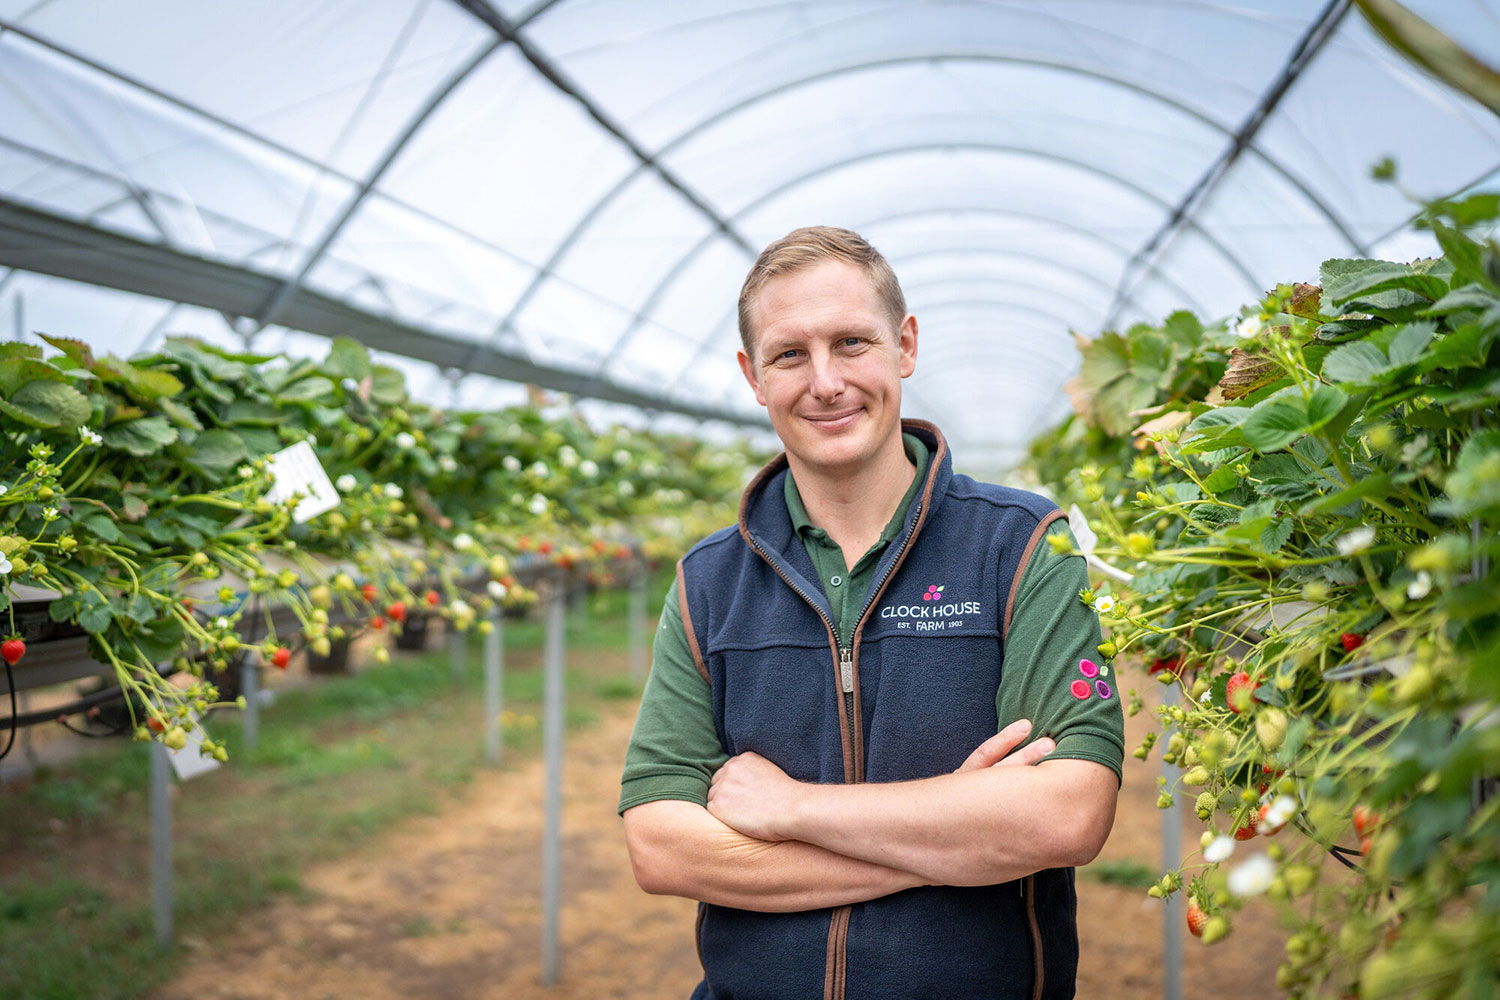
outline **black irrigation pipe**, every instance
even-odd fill
[[[18,714],[14,705],[14,691],[12,699],[13,704],[10,722],[12,733],[18,728],[62,720],[68,716],[86,712],[92,708],[124,699],[124,690],[118,687],[111,687],[82,697],[60,706]]]

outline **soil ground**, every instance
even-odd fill
[[[540,760],[525,761],[480,775],[463,802],[434,817],[419,818],[340,859],[304,873],[305,901],[284,900],[242,921],[231,936],[206,940],[183,936],[193,953],[179,976],[156,994],[156,1000],[274,1000],[441,998],[447,1000],[558,1000],[562,998],[686,998],[701,974],[692,940],[695,907],[691,901],[645,895],[633,882],[615,809],[620,769],[635,705],[627,700],[604,711],[598,724],[576,731],[567,745],[563,797],[564,864],[560,981],[551,989],[540,986],[540,860],[543,772]],[[1139,888],[1103,883],[1083,869],[1078,880],[1080,940],[1079,997],[1135,1000],[1162,996],[1163,908]],[[1184,944],[1183,995],[1235,1000],[1276,996],[1273,981],[1283,942],[1268,906],[1243,911],[1227,941],[1207,948],[1178,928]],[[1154,807],[1157,762],[1129,759],[1114,831],[1099,861],[1160,865],[1160,813]],[[1149,721],[1145,713],[1127,721],[1127,748],[1138,742]],[[1194,845],[1202,827],[1188,814],[1183,827],[1183,844]]]

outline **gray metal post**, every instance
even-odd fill
[[[170,798],[170,764],[167,747],[153,740],[149,745],[150,754],[151,872],[153,907],[157,943],[164,947],[169,945],[173,937],[172,875],[172,816]]]
[[[240,658],[241,676],[241,691],[247,704],[242,714],[242,739],[244,752],[253,752],[256,748],[258,740],[258,721],[260,702],[260,693],[258,688],[259,672],[258,654],[242,653]]]
[[[1163,1000],[1181,1000],[1182,941],[1181,936],[1185,918],[1181,893],[1173,893],[1167,898],[1163,913]],[[1181,820],[1181,807],[1174,796],[1173,804],[1161,812],[1162,870],[1178,867],[1182,860],[1180,840]],[[1167,779],[1169,788],[1174,785],[1178,776],[1177,766],[1162,761],[1161,774]],[[1176,682],[1166,686],[1163,702],[1170,706],[1178,703]]]
[[[485,678],[485,710],[486,714],[485,735],[486,758],[491,763],[498,763],[502,753],[502,737],[500,719],[503,703],[503,672],[502,615],[498,607],[491,613],[490,620],[493,628],[485,638],[484,672]]]
[[[549,606],[545,656],[543,727],[546,784],[544,804],[545,824],[543,847],[542,985],[549,987],[557,984],[559,968],[558,925],[560,902],[560,796],[563,740],[564,664],[565,651],[564,620],[566,596],[564,582],[558,578]]]
[[[645,573],[633,573],[629,594],[629,622],[628,639],[629,675],[632,682],[638,685],[643,681],[645,674],[646,641],[644,635],[644,628],[646,612],[646,588]]]
[[[450,622],[448,626],[448,632],[451,662],[451,668],[453,679],[461,679],[465,673],[466,665],[466,658],[467,636],[461,632]]]

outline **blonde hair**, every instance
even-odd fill
[[[847,229],[825,226],[798,228],[767,246],[761,253],[745,279],[738,301],[738,322],[743,348],[753,358],[751,312],[756,297],[769,279],[809,267],[827,260],[843,261],[860,268],[867,274],[878,299],[887,312],[893,333],[899,328],[907,313],[905,299],[897,278],[885,258],[861,236]]]

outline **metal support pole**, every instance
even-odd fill
[[[1184,907],[1179,893],[1173,893],[1167,897],[1163,912],[1163,1000],[1181,1000],[1182,939],[1181,932],[1184,925]],[[1178,866],[1182,860],[1180,840],[1181,820],[1180,806],[1174,797],[1173,805],[1161,812],[1162,865],[1164,871]],[[1162,761],[1160,774],[1168,780],[1168,787],[1174,785],[1178,776],[1176,766]],[[1167,706],[1175,705],[1179,699],[1175,683],[1167,686],[1162,700]]]
[[[558,579],[550,601],[547,625],[543,719],[543,731],[546,784],[544,804],[545,824],[543,847],[542,926],[542,985],[549,988],[557,983],[559,968],[558,925],[560,902],[560,797],[563,739],[564,666],[565,651],[564,614],[567,597],[563,581]]]
[[[632,682],[639,686],[643,681],[645,674],[646,641],[644,628],[646,613],[646,586],[645,575],[642,571],[633,574],[629,594],[629,622],[628,639],[629,675]]]
[[[467,639],[466,635],[458,630],[451,621],[448,628],[452,675],[455,680],[462,678],[466,670],[466,655]]]
[[[242,714],[242,739],[244,752],[254,752],[258,742],[258,721],[260,702],[260,694],[258,686],[259,674],[258,658],[256,654],[242,653],[240,657],[241,679],[241,691],[245,699],[246,706]]]
[[[170,798],[170,764],[167,747],[153,740],[149,745],[150,754],[151,870],[153,909],[157,944],[165,947],[171,944],[173,936],[172,876],[172,816]]]
[[[500,609],[496,606],[489,619],[493,627],[485,639],[484,661],[486,722],[485,729],[486,758],[491,764],[500,762],[502,752],[502,737],[500,720],[503,704],[503,673],[502,618]]]

